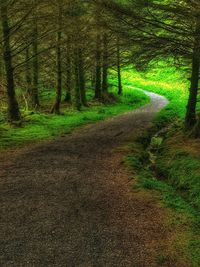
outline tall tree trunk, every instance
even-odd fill
[[[95,98],[99,100],[101,100],[102,93],[101,90],[101,39],[99,34],[97,35],[96,44],[96,53],[95,58],[96,62],[95,79]]]
[[[62,93],[62,74],[61,57],[61,49],[60,44],[61,36],[61,32],[58,32],[57,35],[58,40],[57,49],[57,82],[56,97],[55,102],[52,108],[51,113],[60,114],[60,108]]]
[[[191,84],[190,88],[190,92],[188,102],[186,115],[185,122],[185,126],[187,130],[192,128],[195,124],[196,122],[196,110],[197,102],[198,90],[199,80],[200,60],[200,18],[197,19],[196,32],[195,36],[196,35],[194,47],[193,51],[192,66]]]
[[[74,50],[74,66],[75,82],[75,95],[74,93],[75,101],[75,106],[78,111],[80,111],[81,107],[81,102],[80,89],[80,85],[79,68],[79,63],[78,50],[76,47]]]
[[[3,34],[3,55],[5,66],[6,78],[7,82],[7,86],[8,106],[8,119],[11,121],[19,121],[21,117],[20,114],[18,103],[16,99],[15,91],[14,78],[14,73],[12,63],[12,56],[10,42],[10,30],[8,17],[7,2],[6,0],[3,4],[2,2],[0,7],[1,13],[2,30]]]
[[[200,138],[200,114],[198,114],[197,122],[194,127],[190,133],[190,136],[194,138]]]
[[[71,95],[72,79],[72,74],[71,67],[72,69],[71,54],[71,40],[69,37],[67,43],[67,47],[66,64],[66,81],[65,85],[66,89],[66,92],[64,101],[70,103],[71,103],[72,98]]]
[[[118,81],[118,95],[122,95],[123,91],[122,85],[121,72],[121,61],[120,52],[120,48],[119,37],[117,40],[117,65]]]
[[[195,53],[193,57],[192,68],[191,84],[189,98],[187,108],[185,123],[186,129],[190,129],[195,125],[196,121],[196,111],[197,99],[198,91],[199,77],[199,73],[200,63],[199,58]]]
[[[91,88],[93,88],[94,90],[95,86],[95,77],[96,79],[95,74],[96,74],[95,71],[96,69],[93,65],[90,72],[92,73],[90,74],[91,80]]]
[[[32,104],[34,108],[36,108],[40,106],[38,90],[39,80],[39,71],[38,54],[38,31],[37,18],[37,14],[34,14],[34,24],[32,40],[33,58],[33,81],[32,98]]]
[[[103,74],[102,87],[102,91],[103,93],[107,93],[108,91],[108,37],[107,33],[104,33],[103,38]]]
[[[0,42],[0,91],[2,89],[3,85],[3,76],[4,72],[3,65],[3,58],[2,60],[3,56],[3,53],[2,42]]]
[[[62,69],[61,48],[62,30],[62,7],[61,2],[59,2],[58,19],[59,31],[58,29],[57,36],[57,84],[56,97],[55,102],[51,111],[51,112],[56,114],[60,114],[60,108],[62,93]]]
[[[87,107],[87,105],[88,107],[86,98],[85,81],[85,72],[84,67],[83,52],[81,48],[80,47],[78,51],[79,55],[78,53],[79,61],[79,79],[80,93],[81,101],[82,105]]]
[[[26,82],[27,92],[30,97],[31,95],[32,82],[31,75],[30,59],[30,56],[29,47],[27,47],[25,52],[26,54],[26,68],[25,72]]]

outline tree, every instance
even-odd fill
[[[6,1],[0,6],[1,12],[1,38],[2,40],[0,49],[3,55],[0,61],[5,67],[0,67],[1,85],[1,90],[3,94],[7,91],[8,99],[8,117],[13,121],[21,119],[19,108],[25,109],[37,109],[41,112],[47,112],[51,106],[51,112],[59,115],[62,103],[62,90],[65,89],[65,102],[70,104],[73,102],[79,111],[82,105],[88,107],[87,95],[87,91],[91,86],[92,81],[94,97],[99,101],[103,101],[102,95],[108,93],[109,79],[109,68],[117,67],[119,82],[121,85],[121,76],[119,64],[121,64],[121,58],[116,53],[117,49],[116,36],[109,26],[109,17],[104,16],[103,8],[98,4],[92,1],[62,0],[53,1],[43,0],[32,0],[28,1],[24,0],[12,1]],[[56,88],[55,92],[52,91]]]
[[[118,95],[122,95],[123,88],[122,87],[121,72],[121,62],[120,47],[119,38],[117,38],[117,65],[118,81]]]
[[[102,72],[101,63],[101,37],[97,32],[96,40],[96,44],[95,61],[95,68],[96,66],[95,73],[95,98],[99,100],[101,100],[102,95],[101,88],[101,76]]]
[[[107,93],[108,91],[108,34],[105,32],[103,35],[103,68],[102,73],[103,71],[102,86],[102,91],[103,93]]]
[[[37,15],[38,17],[37,10],[37,4],[36,2],[34,3],[36,6],[33,12],[33,19],[32,24],[33,24],[32,43],[32,54],[34,55],[33,58],[32,62],[33,66],[32,65],[33,75],[33,86],[31,94],[32,98],[32,104],[34,108],[36,108],[40,106],[39,99],[38,91],[39,79],[39,71],[38,52],[38,20]]]
[[[66,94],[65,92],[65,97],[64,101],[70,103],[71,103],[72,99],[71,93],[72,85],[72,62],[71,55],[72,51],[71,46],[71,40],[70,36],[67,37],[66,52],[66,60],[65,69],[66,73],[65,84]]]
[[[57,58],[56,62],[57,70],[57,84],[56,97],[55,102],[51,111],[53,113],[60,114],[60,108],[62,93],[62,53],[61,49],[62,39],[62,16],[63,2],[62,0],[58,0],[57,3],[57,8],[58,12],[57,19],[58,28],[57,35],[56,54],[56,58]]]
[[[130,2],[108,1],[96,1],[101,4],[108,12],[112,17],[115,22],[112,26],[113,30],[117,32],[128,42],[127,46],[129,51],[133,51],[129,55],[130,60],[136,64],[140,69],[144,69],[151,60],[161,58],[172,57],[183,65],[187,66],[191,66],[191,78],[190,95],[188,101],[185,124],[187,130],[191,129],[196,124],[196,113],[197,97],[199,78],[199,43],[200,33],[199,22],[200,14],[199,3],[197,0],[191,1],[174,1],[168,0],[163,2],[152,0],[145,0],[141,1],[137,0]]]
[[[0,7],[1,15],[2,30],[3,42],[3,55],[5,66],[6,76],[7,86],[8,106],[8,115],[9,119],[11,122],[15,121],[19,121],[21,117],[20,114],[18,103],[16,99],[15,89],[14,80],[14,75],[12,59],[12,55],[10,39],[11,29],[9,25],[8,8],[8,1],[4,1],[4,3],[1,3]]]

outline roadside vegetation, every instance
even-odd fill
[[[149,190],[161,201],[162,205],[168,209],[169,219],[166,223],[172,225],[174,233],[172,236],[172,250],[180,250],[185,261],[188,262],[188,266],[200,266],[200,237],[199,233],[200,219],[200,140],[191,138],[189,133],[184,133],[183,122],[188,94],[188,88],[187,71],[183,69],[178,69],[170,67],[168,63],[160,62],[153,65],[151,69],[144,73],[139,73],[135,70],[128,69],[125,73],[136,87],[151,91],[165,96],[171,102],[155,118],[153,126],[132,145],[130,147],[130,152],[126,162],[129,167],[137,178],[137,184],[134,183],[134,190]],[[163,256],[167,258],[167,254]]]
[[[74,129],[80,126],[91,123],[124,113],[133,110],[142,106],[149,102],[149,97],[139,90],[131,89],[125,86],[124,91],[122,96],[118,96],[117,91],[117,81],[114,76],[110,78],[110,88],[109,86],[110,95],[105,104],[94,100],[94,90],[90,89],[87,93],[89,107],[84,107],[81,111],[77,111],[73,106],[67,106],[63,101],[61,109],[61,115],[49,114],[45,112],[45,106],[48,111],[48,107],[51,103],[51,99],[55,96],[50,97],[51,91],[49,91],[48,100],[43,97],[45,105],[42,111],[30,111],[22,110],[23,123],[19,128],[6,122],[6,120],[2,118],[2,123],[0,127],[0,149],[4,149],[24,145],[38,141],[51,138],[70,133]]]

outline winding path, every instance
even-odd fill
[[[166,237],[162,211],[155,205],[154,200],[144,198],[133,193],[128,179],[130,175],[122,165],[123,151],[120,147],[132,142],[149,124],[156,113],[167,104],[166,99],[158,95],[146,92],[151,98],[151,103],[135,111],[84,127],[54,141],[44,143],[22,151],[16,155],[10,156],[9,163],[1,162],[7,170],[0,170],[0,266],[28,267],[36,266],[103,267],[107,266],[114,267],[147,267],[156,266],[156,257],[162,250],[161,240]]]

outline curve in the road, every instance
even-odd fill
[[[152,98],[149,104],[137,110],[91,125],[83,127],[71,134],[53,141],[38,145],[21,153],[16,157],[10,157],[7,170],[0,171],[0,212],[1,216],[0,223],[0,266],[31,266],[67,266],[72,267],[83,266],[134,267],[156,266],[155,261],[156,254],[162,249],[161,240],[167,236],[166,228],[163,223],[163,213],[152,201],[148,201],[133,194],[128,183],[129,175],[122,165],[123,154],[118,147],[132,141],[148,126],[155,114],[167,104],[167,99],[154,93],[144,92]]]

